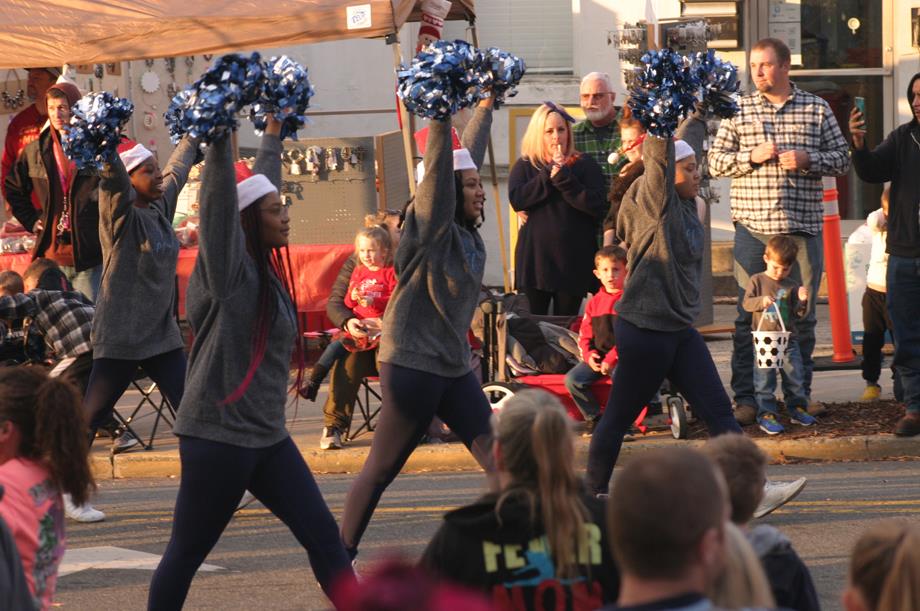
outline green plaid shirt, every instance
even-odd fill
[[[572,127],[575,149],[592,157],[599,165],[605,177],[605,182],[608,192],[612,181],[618,174],[627,161],[626,156],[622,155],[617,164],[612,165],[607,162],[609,154],[621,148],[621,139],[619,125],[616,120],[603,127],[595,127],[589,120],[585,119]]]

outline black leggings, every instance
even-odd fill
[[[90,440],[94,436],[97,428],[111,418],[114,407],[134,378],[139,366],[156,383],[160,391],[176,410],[183,396],[186,367],[186,358],[182,348],[140,360],[128,360],[104,358],[98,358],[94,360],[84,399],[84,412],[90,427]]]
[[[351,556],[357,555],[357,547],[383,492],[398,474],[426,431],[434,415],[440,417],[463,442],[480,465],[490,474],[493,470],[491,451],[490,406],[474,374],[470,372],[460,378],[447,378],[422,371],[380,362],[380,381],[383,400],[370,451],[362,470],[354,482],[346,499],[342,521],[342,539]]]
[[[149,610],[181,610],[195,573],[216,543],[232,517],[247,488],[275,515],[281,519],[307,551],[314,574],[328,597],[338,577],[351,575],[350,560],[342,545],[336,524],[307,465],[290,437],[267,448],[251,449],[198,438],[180,436],[181,481],[176,503],[171,537],[163,557],[152,578],[148,601]]]
[[[552,303],[553,311],[553,315],[560,316],[572,316],[578,314],[584,295],[578,295],[556,291],[547,291],[539,289],[529,288],[524,288],[523,292],[527,296],[530,308],[530,312],[535,315],[549,315],[550,303]]]
[[[706,423],[711,435],[742,431],[732,413],[731,404],[702,336],[693,328],[672,332],[665,332],[642,329],[617,316],[615,324],[616,345],[619,358],[613,377],[612,387],[606,408],[593,433],[589,450],[586,483],[593,493],[605,493],[625,435],[643,408],[654,396],[666,378],[680,390],[697,415]]]

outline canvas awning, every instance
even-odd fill
[[[246,49],[269,49],[273,47],[344,39],[381,37],[397,31],[406,21],[417,21],[420,16],[416,0],[84,0],[4,0],[0,5],[0,68],[13,68],[101,63],[163,57],[214,54]],[[474,0],[454,0],[449,19],[473,19]]]

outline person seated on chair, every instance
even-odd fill
[[[621,296],[626,274],[626,251],[618,246],[605,246],[595,254],[594,275],[600,280],[601,288],[587,303],[579,331],[579,344],[582,360],[566,374],[565,385],[586,423],[587,434],[591,433],[600,418],[601,408],[591,390],[592,385],[600,379],[612,375],[617,361],[614,332],[615,305]]]
[[[312,370],[309,380],[300,390],[301,396],[315,402],[319,387],[333,365],[343,360],[352,352],[374,351],[379,344],[381,320],[396,283],[395,269],[393,265],[393,250],[389,233],[378,225],[359,229],[355,239],[355,255],[359,262],[352,273],[346,293],[344,303],[359,319],[364,334],[355,337],[346,330],[341,333],[338,338],[329,344]]]
[[[320,442],[320,450],[339,449],[343,447],[343,437],[350,427],[360,387],[365,378],[378,375],[375,351],[352,352],[343,360],[333,365],[330,375],[329,393],[323,408],[323,429]],[[357,256],[351,256],[344,262],[334,283],[327,301],[326,313],[333,325],[356,338],[364,334],[361,320],[345,302],[352,274],[358,265]],[[364,222],[365,227],[380,226],[388,231],[394,253],[400,240],[402,212],[394,210],[385,210],[373,215],[367,215]]]

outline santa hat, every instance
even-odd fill
[[[119,144],[117,149],[122,162],[129,173],[149,158],[153,157],[153,153],[141,144],[126,138]]]
[[[462,147],[457,130],[452,127],[453,170],[458,171],[472,169],[477,170],[478,168],[474,162],[468,149]],[[420,151],[423,155],[426,148],[428,127],[416,132],[415,137]],[[421,182],[425,174],[424,160],[417,165],[417,181]]]
[[[235,169],[237,185],[238,210],[241,212],[249,206],[266,195],[278,192],[276,188],[267,177],[262,174],[254,174],[252,171],[244,162],[240,161],[235,164]]]
[[[439,40],[441,36],[441,31],[436,27],[432,25],[426,24],[420,25],[418,36],[420,37],[426,35]]]
[[[695,152],[689,144],[683,140],[675,140],[674,144],[675,150],[675,162],[681,161],[681,160],[691,156],[695,156]]]

